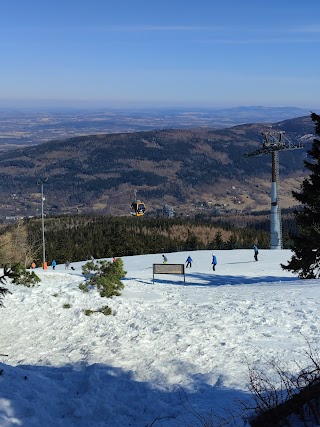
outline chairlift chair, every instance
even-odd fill
[[[143,216],[146,210],[145,205],[142,201],[136,199],[138,198],[136,196],[137,192],[136,190],[134,191],[135,195],[135,200],[131,205],[130,213],[134,216]]]

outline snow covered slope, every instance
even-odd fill
[[[186,426],[196,422],[195,413],[203,415],[213,412],[228,417],[228,409],[238,410],[237,400],[250,399],[248,391],[248,365],[270,368],[265,359],[275,358],[284,361],[292,372],[297,369],[296,362],[307,363],[304,351],[307,347],[306,338],[315,349],[320,346],[320,289],[318,280],[302,281],[281,269],[280,262],[285,263],[292,256],[289,250],[260,250],[258,263],[254,261],[253,250],[215,251],[218,262],[215,273],[211,268],[212,251],[203,251],[166,254],[170,263],[184,263],[189,254],[194,260],[192,268],[187,270],[185,285],[182,276],[157,275],[152,284],[152,263],[162,263],[162,254],[128,257],[123,258],[126,276],[124,280],[125,288],[121,296],[110,299],[102,299],[95,290],[86,295],[77,288],[82,281],[81,266],[84,262],[73,263],[75,270],[65,270],[63,265],[48,271],[36,270],[43,282],[36,288],[8,285],[13,294],[4,299],[5,308],[0,309],[1,374],[0,379],[0,427],[107,427]],[[108,317],[98,312],[89,317],[83,313],[83,309],[96,309],[108,303],[114,314]],[[232,426],[245,426],[240,418],[229,422]],[[70,304],[71,308],[63,308],[64,304]]]

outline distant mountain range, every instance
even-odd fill
[[[303,140],[309,145],[313,138],[314,127],[309,115],[273,123],[258,123],[241,125],[220,129],[180,129],[84,136],[57,141],[52,141],[3,153],[0,162],[0,174],[2,185],[0,197],[0,215],[4,217],[14,215],[40,215],[40,180],[49,178],[44,186],[46,198],[45,207],[47,213],[93,212],[122,215],[127,215],[134,195],[134,190],[138,190],[138,197],[146,203],[148,215],[160,212],[164,204],[172,205],[178,214],[193,215],[198,212],[242,211],[246,212],[269,209],[270,199],[271,156],[247,158],[243,154],[256,149],[262,144],[261,132],[266,130],[285,131],[287,138],[293,142]],[[291,196],[292,189],[298,190],[304,174],[303,165],[306,149],[280,153],[281,203],[283,207],[293,206],[294,202]]]
[[[240,124],[251,123],[276,122],[283,120],[309,115],[310,111],[294,107],[267,107],[257,106],[255,107],[241,107],[220,109],[216,108],[200,108],[120,110],[111,109],[97,110],[82,110],[70,109],[46,111],[42,110],[36,110],[0,109],[0,150],[4,151],[23,145],[32,145],[56,139],[62,140],[69,137],[89,135],[101,133],[108,134],[112,133],[167,129],[224,128]]]

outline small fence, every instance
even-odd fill
[[[154,278],[155,274],[176,274],[183,275],[184,277],[184,284],[185,282],[185,265],[183,264],[153,264],[153,284],[154,282]]]

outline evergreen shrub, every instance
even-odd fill
[[[79,288],[82,292],[87,293],[89,292],[88,286],[84,283],[81,283],[79,286]]]
[[[41,282],[41,280],[36,274],[34,271],[29,271],[24,267],[20,264],[16,264],[16,265],[12,267],[13,276],[12,279],[12,283],[18,285],[23,285],[27,287],[32,287],[36,285]]]
[[[84,312],[85,315],[88,316],[89,316],[95,312],[94,310],[89,309],[85,309]]]
[[[87,263],[82,267],[82,271],[85,276],[89,278],[85,285],[88,289],[91,286],[95,286],[100,293],[101,297],[105,297],[110,298],[113,296],[117,296],[121,295],[121,290],[125,287],[121,281],[122,278],[125,277],[126,273],[123,269],[123,262],[121,259],[117,259],[115,262],[103,261],[100,260],[96,261],[91,261]]]
[[[101,313],[107,316],[112,314],[112,309],[108,306],[106,305],[97,310],[85,309],[84,312],[85,315],[89,316],[94,313]]]
[[[112,313],[112,309],[107,305],[102,307],[97,311],[100,312],[106,316],[111,315]]]

